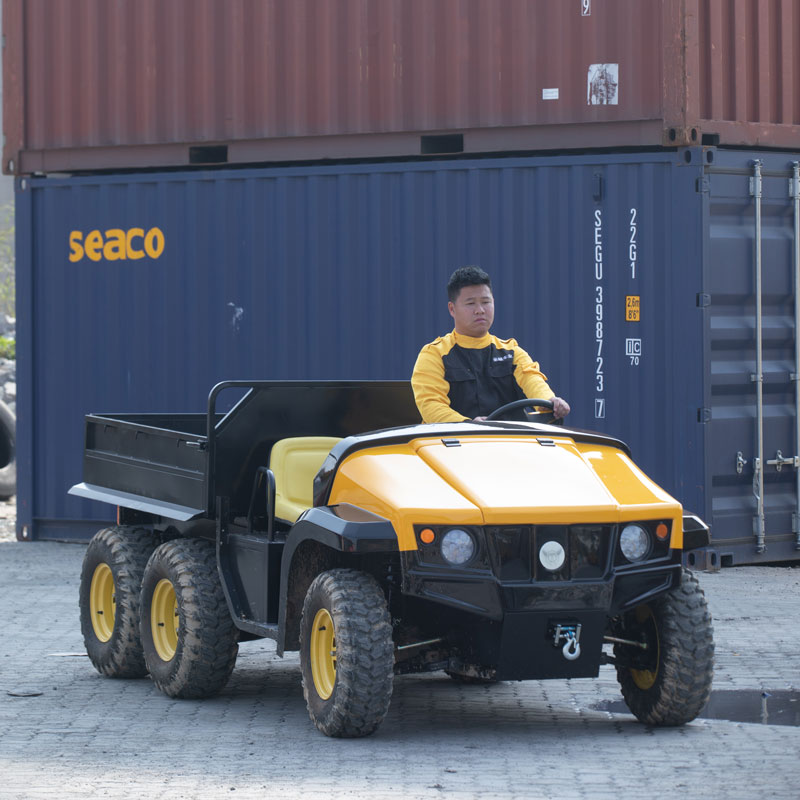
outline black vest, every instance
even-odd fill
[[[514,350],[498,349],[493,343],[482,349],[464,348],[456,344],[442,359],[445,372],[445,379],[449,385],[448,395],[452,409],[467,417],[486,416],[502,405],[526,397],[514,378]]]

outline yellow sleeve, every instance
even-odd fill
[[[434,347],[430,345],[426,345],[419,354],[412,373],[411,381],[416,403],[424,423],[445,422],[458,422],[468,419],[451,408],[449,396],[449,386],[444,376],[444,365],[441,357]]]
[[[514,377],[527,398],[551,399],[556,395],[548,385],[546,376],[540,370],[539,364],[531,359],[527,352],[518,346],[515,346],[514,367]]]

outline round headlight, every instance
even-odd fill
[[[451,529],[445,533],[441,541],[441,553],[445,560],[454,565],[462,565],[467,563],[473,556],[475,552],[475,543],[473,538],[467,531],[460,529]]]
[[[646,530],[638,525],[631,524],[624,527],[621,533],[620,540],[620,547],[625,558],[632,562],[642,561],[648,554],[650,549],[650,538]]]
[[[566,556],[564,548],[559,542],[551,540],[543,544],[539,552],[539,559],[542,565],[549,571],[556,571],[563,566]]]

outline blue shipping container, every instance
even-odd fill
[[[84,414],[91,412],[203,411],[210,386],[223,379],[407,379],[420,345],[451,329],[444,288],[451,270],[463,264],[481,264],[493,277],[497,306],[494,333],[514,337],[540,362],[554,389],[572,403],[571,425],[605,431],[628,441],[640,466],[661,485],[712,524],[714,550],[701,558],[741,563],[797,557],[797,474],[794,286],[798,243],[793,155],[696,148],[665,152],[306,167],[61,178],[24,178],[17,181],[18,403],[18,537],[77,540],[89,537],[110,509],[66,495],[69,487],[80,480]],[[756,273],[761,263],[762,361],[757,354]],[[762,160],[760,181],[752,163]]]

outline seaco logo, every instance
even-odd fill
[[[162,255],[165,245],[164,233],[156,226],[146,232],[141,228],[131,228],[126,231],[121,229],[109,229],[104,232],[93,230],[85,235],[80,231],[71,231],[69,235],[70,262],[77,262],[86,257],[95,262],[104,259],[108,261],[123,260],[137,260],[146,257],[157,259]]]

